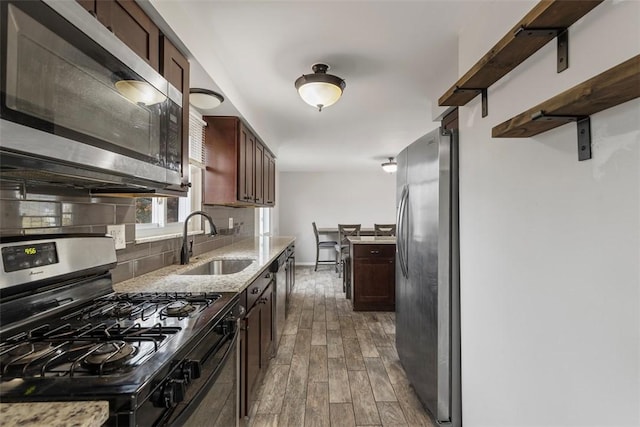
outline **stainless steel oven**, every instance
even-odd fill
[[[3,178],[37,179],[38,174],[66,175],[71,183],[74,176],[78,185],[101,187],[106,183],[112,187],[130,184],[135,187],[180,188],[182,177],[182,94],[106,28],[98,24],[76,1],[40,0],[29,1],[9,0],[0,2],[1,90],[0,150]]]

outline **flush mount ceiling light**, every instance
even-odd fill
[[[339,77],[326,73],[329,68],[326,64],[319,63],[312,66],[313,74],[302,75],[295,82],[295,86],[302,99],[308,104],[316,108],[320,111],[324,108],[332,105],[339,100],[346,86],[345,81]]]
[[[220,94],[211,90],[199,88],[190,88],[189,100],[190,104],[199,110],[209,110],[213,109],[217,107],[224,101],[224,97]]]
[[[166,96],[145,81],[135,80],[123,80],[115,81],[115,87],[120,94],[132,102],[148,106],[163,102],[166,98]]]
[[[382,167],[385,172],[389,173],[393,173],[397,171],[397,163],[394,159],[393,157],[388,157],[389,161],[381,164]]]

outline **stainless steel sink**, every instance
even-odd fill
[[[202,265],[186,271],[181,275],[223,275],[237,273],[242,271],[255,261],[252,259],[222,259],[218,260],[214,260]]]

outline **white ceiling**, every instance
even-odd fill
[[[488,1],[461,1],[261,1],[151,0],[153,6],[185,45],[196,64],[192,73],[192,87],[205,87],[221,91],[227,100],[213,115],[240,114],[278,157],[278,168],[283,171],[381,170],[379,165],[419,137],[437,126],[432,119],[445,110],[437,106],[437,98],[457,80],[457,36],[466,19]],[[342,99],[320,112],[302,101],[294,87],[294,82],[302,73],[311,74],[311,65],[318,62],[330,64],[330,72],[346,80],[346,86]]]

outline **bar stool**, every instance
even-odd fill
[[[340,243],[335,245],[337,255],[340,261],[340,275],[344,270],[344,259],[348,256],[349,248],[349,242],[347,238],[351,236],[360,236],[361,224],[338,224],[338,228],[339,238]]]
[[[319,260],[319,253],[320,249],[333,249],[337,245],[337,241],[319,241],[319,235],[318,230],[315,222],[312,222],[314,233],[316,245],[316,252],[315,267],[314,271],[317,271],[318,264],[331,264],[335,265],[337,270],[338,256],[333,260]]]
[[[377,236],[395,236],[396,234],[396,224],[374,224],[374,235]]]

